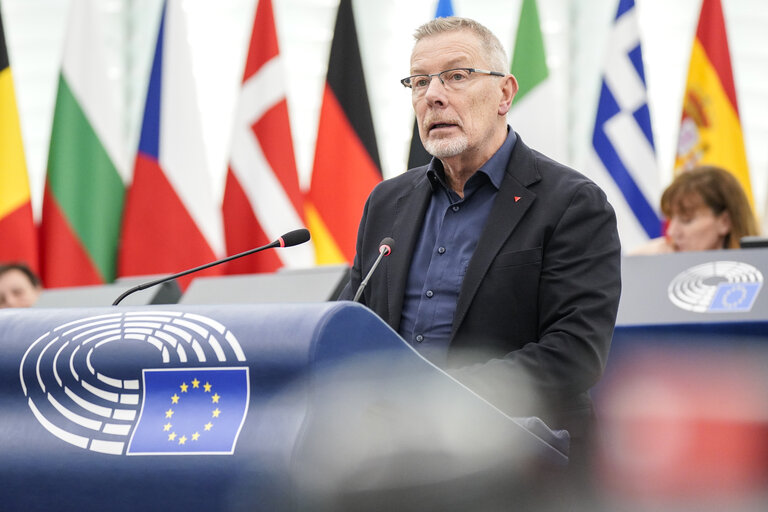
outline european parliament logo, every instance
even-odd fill
[[[144,394],[140,416],[127,451],[127,455],[218,454],[232,454],[247,412],[249,399],[248,368],[228,368],[224,369],[199,368],[195,369],[144,369],[143,374]]]
[[[221,323],[209,317],[189,312],[144,310],[110,313],[78,319],[58,326],[44,333],[31,343],[21,360],[19,372],[21,386],[31,412],[42,427],[59,440],[81,449],[111,455],[233,454],[248,411],[250,383],[245,355],[234,333]]]
[[[681,309],[699,313],[722,313],[747,312],[751,310],[757,298],[763,283],[763,275],[757,268],[746,263],[735,261],[714,261],[689,268],[677,275],[670,283],[668,287],[668,296],[671,302]]]

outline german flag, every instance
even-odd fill
[[[34,271],[38,268],[36,233],[31,205],[30,190],[21,135],[20,125],[1,15],[0,13],[0,262],[26,262]]]
[[[306,198],[310,204],[306,206],[307,224],[313,235],[317,264],[353,262],[357,229],[367,195],[382,178],[376,142],[354,21],[351,0],[341,0],[337,15],[321,109],[311,186]]]
[[[740,181],[753,207],[754,204],[742,131],[740,122],[724,18],[720,0],[703,0],[696,35],[694,40],[686,86],[675,168],[676,173],[701,165],[715,165],[730,171]]]

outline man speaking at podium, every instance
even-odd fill
[[[589,431],[593,410],[587,391],[598,381],[604,368],[613,331],[620,293],[620,246],[613,210],[602,191],[587,178],[527,147],[519,135],[507,126],[506,115],[518,88],[516,77],[503,71],[508,61],[501,43],[488,29],[471,19],[438,18],[416,29],[409,76],[401,81],[411,93],[422,142],[433,158],[430,163],[378,184],[368,198],[359,227],[354,264],[341,299],[352,299],[379,254],[383,238],[394,240],[390,254],[372,276],[360,299],[406,339],[417,351],[511,416],[540,416],[553,429],[568,429],[572,440],[572,456]],[[536,398],[532,407],[517,399],[521,386],[527,386]]]

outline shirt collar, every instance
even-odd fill
[[[487,175],[492,184],[499,190],[509,161],[516,142],[516,133],[507,125],[508,134],[504,142],[498,150],[477,170]],[[439,184],[447,188],[443,165],[438,158],[432,157],[426,171],[426,175],[434,192]]]

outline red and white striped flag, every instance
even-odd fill
[[[285,87],[271,0],[259,0],[254,19],[241,90],[235,117],[231,153],[222,206],[227,254],[236,254],[258,246],[266,245],[287,231],[305,227],[303,197],[299,186],[290,127]],[[307,244],[286,251],[270,251],[227,263],[226,273],[245,273],[273,271],[282,266],[308,266],[314,264],[314,255],[311,245]]]

